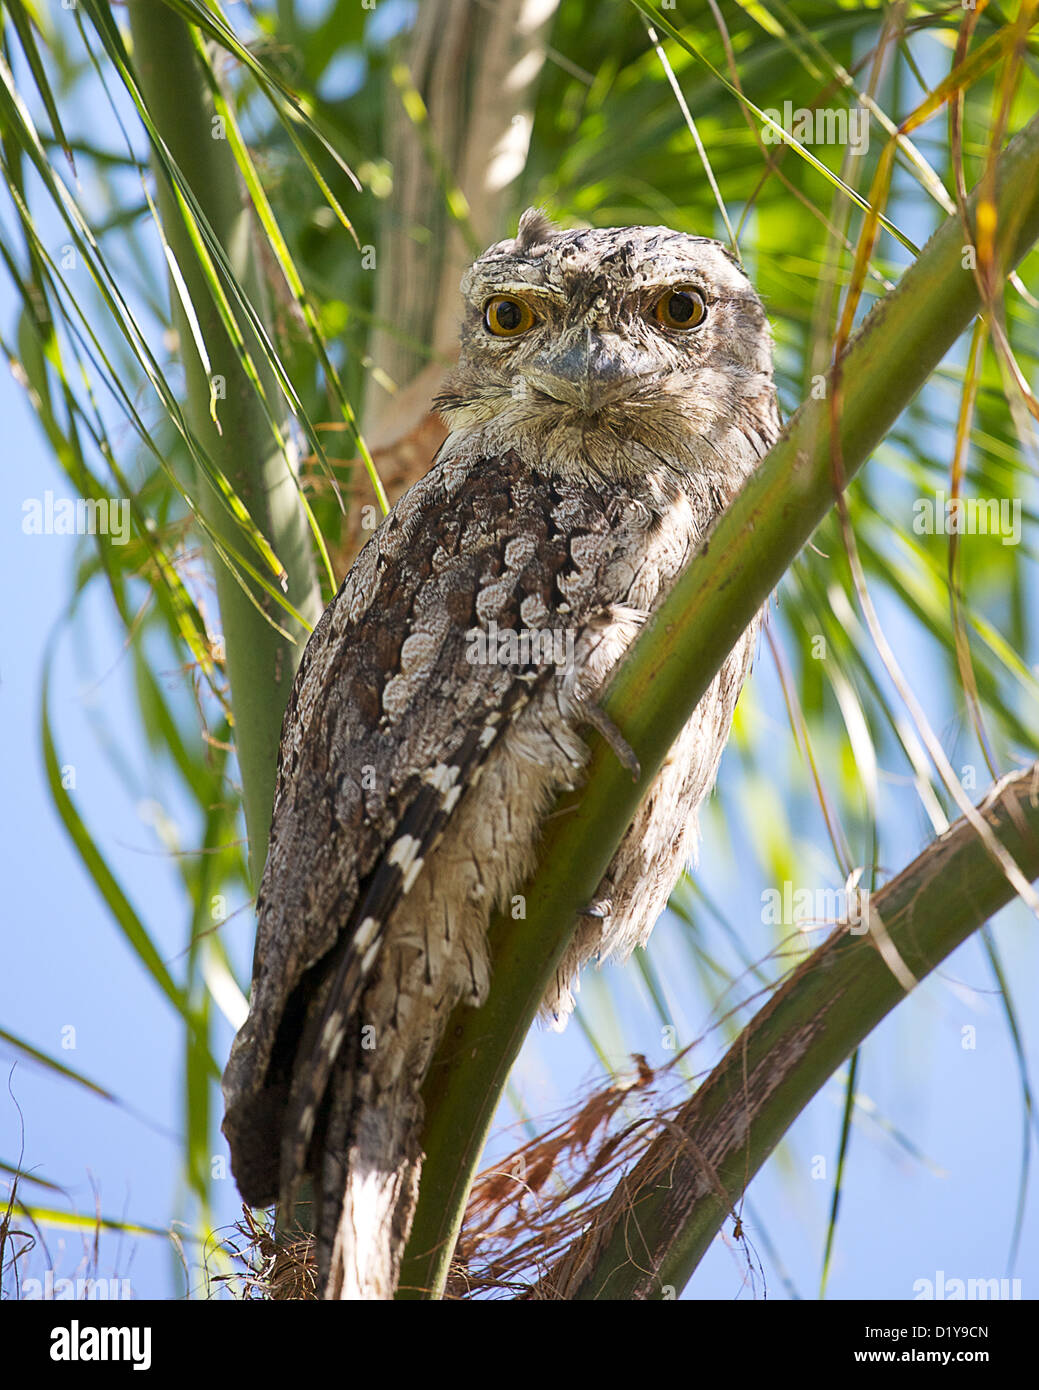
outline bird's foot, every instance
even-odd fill
[[[612,914],[613,908],[611,899],[606,898],[594,901],[581,911],[580,915],[606,921]]]
[[[633,781],[637,782],[641,774],[641,765],[635,753],[608,714],[596,703],[589,701],[582,705],[581,710],[586,722],[598,731],[609,745],[622,765],[631,773]]]

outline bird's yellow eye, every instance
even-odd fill
[[[488,300],[484,310],[484,322],[489,331],[496,336],[507,337],[515,337],[527,332],[536,323],[536,315],[525,302],[511,295],[497,295]]]
[[[661,324],[671,329],[686,330],[698,326],[706,316],[707,306],[700,292],[691,287],[680,287],[667,290],[657,301],[654,307],[653,316]]]

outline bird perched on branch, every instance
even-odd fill
[[[306,646],[284,721],[269,851],[258,899],[258,928],[250,1012],[234,1043],[225,1076],[226,1130],[239,1191],[250,1206],[291,1201],[304,1174],[313,1180],[319,1267],[326,1297],[392,1298],[414,1209],[422,1159],[420,1088],[447,1019],[459,1000],[478,1008],[489,987],[487,930],[490,914],[519,892],[536,861],[543,821],[559,792],[579,784],[588,752],[580,731],[596,725],[628,761],[632,755],[598,705],[614,670],[715,519],[767,451],[778,430],[769,331],[762,305],[744,273],[719,243],[657,226],[561,231],[533,208],[522,215],[516,237],[490,247],[465,274],[461,357],[436,403],[451,431],[429,473],[401,498],[365,546]],[[573,978],[590,958],[623,957],[646,940],[695,844],[698,807],[712,786],[756,637],[756,622],[741,638],[698,706],[648,792],[576,931],[543,1002],[543,1015],[561,1027],[573,1007]]]

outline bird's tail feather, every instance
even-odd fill
[[[325,1298],[336,1300],[388,1300],[394,1297],[417,1200],[422,1157],[420,1145],[421,1103],[416,1095],[404,1097],[396,1087],[377,1096],[362,1096],[369,1088],[364,1077],[358,1086],[347,1084],[348,1095],[335,1094],[321,1153],[319,1177],[318,1246],[320,1273]]]

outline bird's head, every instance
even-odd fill
[[[468,270],[460,286],[465,301],[460,360],[435,402],[455,436],[489,453],[518,447],[533,466],[622,477],[644,465],[644,451],[694,469],[734,426],[754,430],[759,415],[774,421],[771,339],[763,307],[745,274],[719,242],[658,227],[560,230],[535,208],[521,216],[517,237],[493,245]]]

